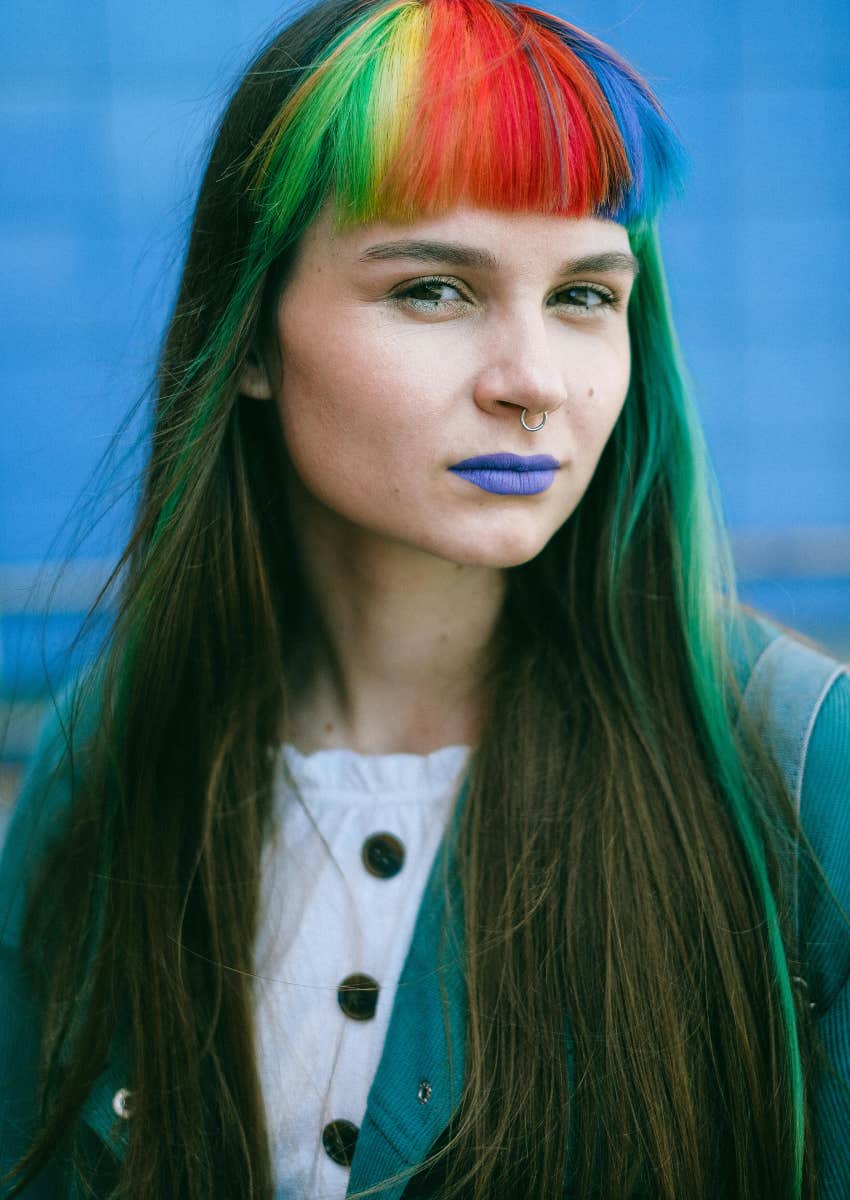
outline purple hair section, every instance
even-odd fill
[[[672,123],[646,84],[623,59],[605,44],[565,21],[534,8],[519,6],[527,13],[566,44],[595,77],[615,119],[623,141],[632,177],[631,185],[615,207],[603,209],[600,214],[629,227],[651,221],[667,200],[680,191],[687,168],[687,157],[682,143]]]

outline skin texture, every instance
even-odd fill
[[[252,364],[241,381],[244,393],[277,404],[292,465],[288,488],[300,544],[324,627],[326,644],[299,731],[289,733],[306,750],[339,743],[367,752],[426,752],[448,741],[473,740],[480,711],[474,684],[503,597],[504,569],[532,559],[573,512],[587,487],[626,398],[630,368],[627,304],[633,277],[626,229],[610,221],[462,208],[404,225],[379,222],[337,230],[327,207],[305,234],[277,311],[277,351]],[[448,470],[466,457],[497,452],[552,455],[560,464],[551,487],[537,495],[494,495]],[[495,264],[422,261],[407,255],[364,257],[378,245],[408,240],[449,243],[488,252]],[[613,266],[563,270],[564,263],[604,254],[622,256]],[[530,425],[549,413],[544,430],[529,433],[519,425],[523,407]]]

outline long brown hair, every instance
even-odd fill
[[[441,1197],[575,1194],[625,1200],[640,1188],[665,1199],[816,1195],[814,1133],[807,1078],[813,1063],[810,1014],[788,989],[799,964],[787,868],[798,825],[782,781],[740,708],[726,646],[742,627],[714,535],[701,447],[676,359],[655,235],[645,220],[629,230],[642,266],[630,309],[634,372],[627,405],[580,507],[535,560],[509,571],[506,603],[492,641],[487,718],[475,753],[453,858],[463,906],[467,995],[465,1082],[462,1103],[432,1165]],[[259,221],[257,195],[246,182],[297,89],[338,35],[392,6],[333,0],[297,19],[252,65],[225,114],[201,188],[181,287],[159,365],[157,409],[143,499],[123,562],[121,604],[107,654],[66,714],[75,784],[66,828],[45,861],[28,910],[25,944],[45,1013],[40,1131],[20,1165],[19,1188],[78,1132],[80,1110],[120,1028],[131,1033],[133,1114],[116,1190],[139,1199],[273,1196],[273,1176],[252,1031],[252,977],[261,849],[268,832],[272,782],[269,752],[310,668],[311,607],[280,488],[287,456],[274,408],[239,397],[238,377],[266,331],[298,237],[325,195],[305,187],[287,232],[260,262],[251,258]],[[573,1087],[565,1053],[567,1029],[573,1046]],[[79,1172],[93,1167],[76,1139]],[[514,22],[516,8],[492,5]]]

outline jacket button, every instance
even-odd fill
[[[123,1119],[128,1119],[132,1115],[131,1102],[132,1094],[127,1088],[121,1088],[115,1094],[112,1101],[112,1107],[117,1116]]]
[[[343,979],[338,989],[338,1003],[344,1014],[353,1020],[364,1021],[372,1019],[375,1013],[380,985],[371,977],[364,974],[353,974]]]
[[[362,861],[367,871],[377,878],[388,879],[399,873],[404,863],[405,849],[401,841],[391,833],[383,832],[368,837],[362,846]]]
[[[431,1083],[427,1080],[422,1080],[419,1085],[417,1095],[418,1102],[423,1105],[427,1104],[431,1098],[433,1089]]]
[[[359,1131],[357,1126],[347,1120],[341,1119],[329,1122],[322,1131],[322,1140],[325,1151],[332,1160],[342,1166],[348,1167],[351,1163]]]

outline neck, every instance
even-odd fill
[[[488,652],[504,596],[505,574],[497,568],[453,564],[406,545],[339,522],[335,515],[312,511],[294,524],[302,566],[313,605],[309,623],[318,635],[312,640],[304,686],[295,695],[283,737],[305,753],[324,748],[347,747],[363,753],[428,753],[447,744],[476,744],[483,718],[483,680],[489,659]]]

